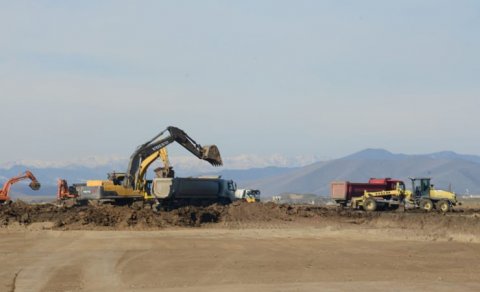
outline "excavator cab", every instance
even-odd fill
[[[108,180],[113,182],[114,185],[120,185],[122,184],[124,180],[127,175],[126,173],[117,172],[107,173]]]

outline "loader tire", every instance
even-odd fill
[[[377,208],[377,204],[376,200],[371,198],[368,198],[364,200],[363,205],[363,209],[366,211],[371,212],[376,210]]]
[[[430,199],[422,199],[419,205],[421,209],[427,212],[433,211],[432,210],[434,206],[433,203]]]
[[[450,211],[451,207],[449,202],[445,200],[440,200],[436,205],[436,209],[442,211],[440,212],[446,213]]]

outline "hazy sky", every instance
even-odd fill
[[[393,152],[424,153],[446,150],[480,155],[480,139],[478,134],[480,98],[480,1],[452,1],[370,1],[292,1],[14,1],[0,1],[0,123],[1,141],[0,162],[22,159],[68,159],[96,155],[130,155],[134,148],[171,124],[182,128],[201,144],[217,144],[224,156],[248,154],[316,155],[321,158],[338,157],[366,148],[385,148]],[[183,150],[173,148],[173,152],[185,154]]]

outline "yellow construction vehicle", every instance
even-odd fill
[[[412,189],[411,196],[409,201],[427,212],[435,209],[439,210],[443,212],[447,212],[451,210],[454,206],[462,204],[457,200],[455,193],[447,191],[441,190],[436,190],[431,183],[431,178],[425,177],[421,177],[417,178],[410,178],[412,185]]]
[[[137,200],[154,200],[155,196],[151,192],[151,180],[146,179],[147,170],[151,164],[159,158],[163,161],[163,167],[155,169],[157,177],[170,178],[174,176],[174,172],[170,164],[167,151],[165,147],[174,142],[178,143],[200,159],[204,160],[215,166],[219,166],[223,164],[218,148],[214,145],[206,146],[202,146],[197,143],[182,130],[175,127],[169,127],[147,142],[139,146],[131,156],[126,173],[108,173],[108,180],[93,180],[87,181],[86,185],[77,188],[80,198],[91,199],[112,200],[118,202],[129,202]],[[163,136],[167,131],[169,135]]]
[[[259,202],[260,200],[260,190],[246,189],[237,189],[235,192],[235,199],[240,200],[242,200],[246,202],[251,203]]]
[[[405,189],[405,185],[403,181],[396,180],[392,180],[395,184],[395,188],[390,190],[374,191],[369,191],[365,190],[363,196],[357,197],[352,198],[351,203],[351,207],[355,209],[361,206],[364,210],[369,211],[374,211],[381,208],[392,210],[399,208],[398,207],[402,204],[405,199],[411,197],[411,192]]]
[[[442,190],[436,190],[430,183],[432,178],[410,178],[412,185],[412,190],[406,190],[405,185],[402,181],[396,181],[396,186],[393,190],[371,191],[365,190],[363,196],[353,198],[351,203],[353,208],[357,208],[361,206],[365,211],[374,211],[380,209],[396,209],[401,205],[407,203],[411,205],[415,208],[419,208],[428,212],[436,209],[443,212],[447,212],[451,210],[453,206],[460,205],[454,193]]]

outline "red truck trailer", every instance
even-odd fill
[[[395,190],[397,183],[399,182],[403,183],[403,181],[389,178],[372,178],[366,183],[354,183],[347,181],[335,181],[331,183],[331,198],[336,201],[340,205],[345,206],[349,205],[352,198],[359,197],[363,196],[365,191],[372,192],[384,191]]]

